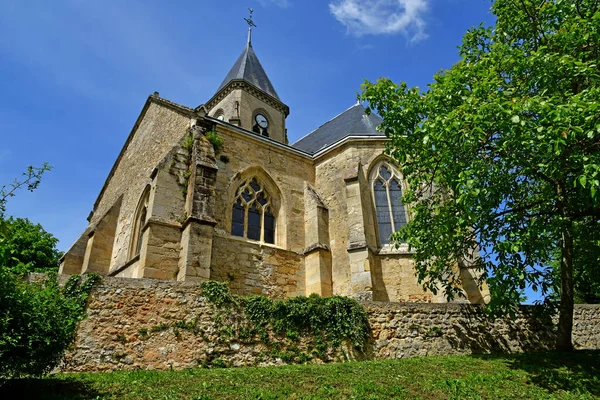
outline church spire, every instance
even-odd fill
[[[251,42],[252,27],[257,27],[255,23],[253,22],[252,18],[252,14],[254,10],[252,8],[248,8],[248,9],[250,13],[249,18],[244,18],[244,19],[247,23],[249,27],[248,28],[248,38],[247,45],[252,47]]]
[[[247,44],[238,59],[229,72],[219,87],[217,92],[234,80],[242,80],[247,82],[278,100],[280,100],[273,86],[258,59],[252,47],[251,38],[252,28],[257,26],[252,19],[253,9],[249,8],[250,14],[249,18],[244,18],[248,25],[248,39]]]

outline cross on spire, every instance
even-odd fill
[[[257,25],[253,22],[252,18],[252,14],[254,10],[252,8],[248,8],[249,12],[250,13],[249,18],[244,18],[244,19],[247,23],[249,27],[248,30],[248,45],[251,45],[251,39],[252,27],[257,27]]]

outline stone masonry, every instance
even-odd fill
[[[61,368],[62,371],[106,371],[122,369],[166,370],[215,365],[240,366],[285,364],[283,360],[269,352],[278,343],[303,348],[303,341],[294,342],[270,333],[270,346],[255,338],[243,338],[231,334],[236,328],[220,322],[219,311],[203,297],[200,287],[195,283],[140,279],[106,278],[93,288],[87,311],[88,318],[81,322],[73,348],[69,351]],[[357,352],[347,346],[337,351],[329,348],[325,362],[349,359],[368,359],[375,360],[437,355],[491,353],[504,353],[545,350],[552,347],[556,335],[553,321],[535,317],[535,307],[522,307],[517,320],[501,319],[491,321],[485,318],[481,306],[464,304],[426,304],[367,302],[362,304],[368,314],[371,330],[371,338],[364,353]],[[573,339],[576,349],[600,349],[600,305],[579,305],[575,308]],[[176,326],[196,320],[194,331]]]
[[[410,217],[410,210],[400,205],[400,192],[388,193],[376,206],[374,186],[382,163],[393,172],[399,187],[407,188],[400,167],[383,155],[387,138],[376,129],[381,118],[366,114],[364,107],[356,104],[292,145],[288,143],[286,123],[290,110],[279,98],[255,53],[249,41],[240,57],[212,98],[195,108],[180,105],[153,94],[149,96],[98,196],[88,219],[88,226],[65,254],[59,272],[66,274],[93,272],[108,276],[197,282],[212,279],[229,282],[234,293],[287,297],[315,293],[323,296],[344,295],[367,301],[445,302],[444,298],[424,292],[416,280],[411,250],[406,246],[395,247],[389,243],[389,234],[379,235],[379,225],[387,227],[395,218],[399,229]],[[484,303],[489,293],[485,282],[477,282],[477,272],[460,266],[461,287],[467,300],[473,303]],[[259,198],[242,200],[238,192],[249,182],[254,182],[268,201],[258,205]],[[239,201],[242,222],[233,220]]]

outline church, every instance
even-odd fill
[[[233,293],[246,295],[257,294],[280,298],[316,293],[322,296],[341,295],[363,300],[399,302],[446,302],[443,296],[425,292],[417,282],[410,249],[406,245],[392,246],[389,237],[411,218],[410,211],[399,201],[405,186],[400,168],[383,155],[387,138],[376,129],[382,119],[376,115],[366,115],[363,105],[355,104],[294,143],[288,143],[286,120],[291,110],[280,98],[253,49],[251,37],[253,23],[250,16],[247,44],[213,96],[203,104],[194,108],[172,102],[155,93],[149,96],[99,194],[88,219],[88,226],[63,257],[59,271],[64,274],[97,273],[109,276],[185,281],[219,280],[227,282]],[[472,303],[482,303],[489,292],[475,284],[473,270],[459,265],[465,297]]]

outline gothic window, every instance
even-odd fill
[[[390,236],[407,223],[407,216],[405,208],[401,201],[402,191],[401,178],[398,172],[387,163],[381,163],[374,171],[372,179],[372,186],[380,245],[385,245],[390,243]]]
[[[147,220],[148,209],[149,195],[149,186],[144,191],[137,208],[136,213],[134,219],[134,224],[132,233],[130,253],[130,258],[134,257],[140,253],[142,241],[143,233],[143,228]]]
[[[231,234],[257,241],[274,244],[275,242],[275,218],[271,198],[262,185],[256,178],[251,178],[244,181],[238,188],[232,209],[232,221]]]

